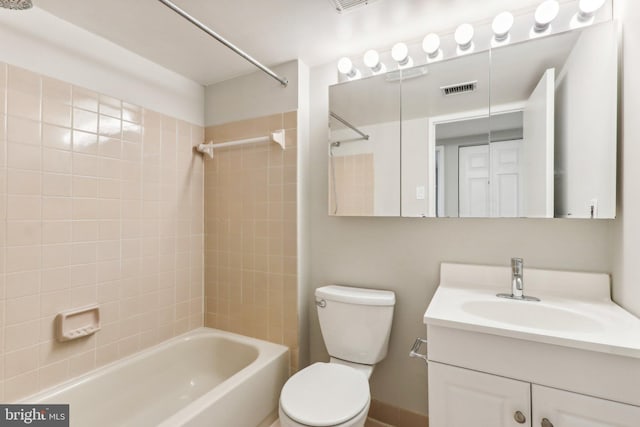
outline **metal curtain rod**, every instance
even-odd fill
[[[335,113],[330,111],[330,116],[334,118],[357,133],[362,136],[363,139],[368,140],[370,136],[366,134],[361,131],[353,125],[340,116]]]
[[[278,81],[282,86],[286,87],[288,84],[288,79],[285,77],[281,77],[268,68],[217,33],[189,14],[171,1],[167,0],[157,0],[172,10],[221,43],[274,79]]]

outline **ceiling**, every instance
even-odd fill
[[[450,32],[462,22],[488,22],[498,13],[507,9],[514,12],[535,7],[542,0],[383,0],[340,14],[335,11],[328,0],[174,0],[176,4],[209,27],[269,67],[298,58],[310,66],[328,63],[341,56],[358,54],[370,48],[389,49],[395,42],[420,40],[427,32]],[[255,71],[253,66],[211,38],[156,0],[33,0],[36,6],[63,19],[111,41],[148,59],[204,85],[208,85]]]

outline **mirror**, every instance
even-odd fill
[[[384,158],[373,162],[370,185],[374,189],[362,192],[371,198],[372,215],[449,217],[615,218],[616,195],[617,87],[617,36],[614,22],[607,22],[580,29],[494,48],[490,51],[461,56],[402,71],[333,86],[330,90],[331,111],[340,111],[373,134],[378,127],[388,130],[381,139],[390,144],[386,151],[373,149],[380,137],[345,148],[342,155],[359,154],[370,141],[369,152],[379,151]],[[331,204],[332,197],[345,207],[361,193],[354,188],[367,188],[358,157],[333,169],[340,176],[332,182],[338,190],[330,191],[330,207],[336,215],[369,215],[355,209],[342,211]],[[357,135],[331,119],[331,141]],[[396,84],[390,85],[391,76],[395,76]]]
[[[422,68],[422,73],[403,72],[402,95],[402,216],[418,217],[457,216],[458,209],[457,160],[459,147],[475,145],[487,145],[489,136],[490,54],[485,51],[431,64]],[[452,125],[447,124],[462,118],[476,121],[473,131],[459,122]]]
[[[492,206],[491,216],[588,218],[614,218],[616,198],[617,82],[617,37],[613,21],[597,25],[499,48],[492,51],[491,119],[490,170]],[[514,126],[510,135],[504,135],[504,115],[511,116],[513,112],[521,114],[520,127]],[[519,132],[522,138],[513,139]],[[501,123],[494,126],[494,120]]]
[[[336,85],[330,88],[330,111],[329,174],[329,214],[339,216],[400,216],[400,81],[390,73]]]

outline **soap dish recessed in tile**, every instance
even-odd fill
[[[95,304],[79,308],[65,311],[58,313],[55,320],[56,324],[56,337],[59,342],[63,342],[80,338],[91,335],[100,329],[100,319],[99,306]]]

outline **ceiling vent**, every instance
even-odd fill
[[[341,13],[352,10],[366,5],[374,2],[378,0],[329,0],[332,5],[338,13]]]
[[[466,93],[474,92],[477,87],[477,80],[463,83],[446,86],[440,88],[444,96],[448,96]]]

